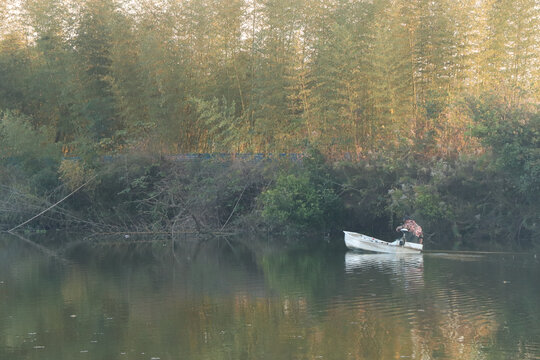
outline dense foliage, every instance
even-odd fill
[[[294,0],[193,0],[189,1],[65,0],[10,0],[0,3],[0,214],[4,229],[18,223],[84,185],[83,189],[31,225],[35,227],[95,226],[152,231],[179,232],[193,228],[201,232],[224,231],[231,227],[281,230],[335,232],[345,227],[387,237],[405,213],[414,216],[426,228],[427,240],[440,247],[526,247],[538,245],[538,202],[540,183],[539,124],[540,14],[536,0],[503,1],[389,0],[366,1]],[[309,153],[301,162],[182,162],[167,160],[169,154],[188,153]]]
[[[60,146],[66,155],[84,156],[122,151],[129,147],[152,152],[304,152],[306,142],[321,149],[326,156],[360,158],[371,152],[414,145],[422,153],[449,155],[478,149],[467,130],[472,115],[460,104],[461,99],[494,90],[509,104],[539,103],[540,16],[536,0],[505,1],[387,0],[368,1],[290,0],[259,1],[255,0],[128,1],[124,0],[7,0],[0,7],[0,110],[23,114],[34,128],[47,129],[50,141]]]
[[[259,199],[263,209],[262,217],[275,227],[294,227],[295,230],[307,232],[327,232],[335,228],[343,214],[341,200],[338,194],[339,189],[325,164],[321,154],[315,152],[304,159],[302,164],[298,164],[292,169],[287,169],[276,177],[275,182],[265,189]]]
[[[427,246],[432,249],[526,249],[538,247],[538,191],[530,191],[525,194],[514,184],[517,180],[495,166],[499,161],[491,153],[479,158],[417,160],[413,159],[372,158],[357,162],[329,162],[313,157],[292,163],[288,161],[198,160],[173,161],[140,155],[118,158],[100,164],[93,171],[98,175],[90,183],[60,205],[32,222],[26,228],[60,228],[85,229],[95,232],[121,232],[164,233],[176,237],[187,232],[210,234],[246,232],[265,236],[278,235],[290,240],[312,239],[318,241],[329,235],[342,245],[342,230],[354,230],[386,239],[398,237],[394,230],[404,215],[410,215],[424,227]],[[65,172],[60,186],[56,174],[48,169],[47,175],[55,184],[39,183],[39,191],[30,187],[31,182],[24,179],[21,170],[8,164],[4,169],[0,218],[5,228],[16,225],[64,196],[80,183],[79,177],[87,170],[80,168],[81,162],[64,160],[61,166]],[[76,183],[72,185],[65,178],[68,174]]]

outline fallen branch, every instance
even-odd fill
[[[11,233],[18,228],[28,223],[42,215],[48,211],[52,209],[64,201],[93,180],[97,175],[93,176],[93,177],[83,184],[66,196],[46,209],[39,213],[33,217],[18,225],[7,231]]]
[[[249,184],[249,182],[243,189],[234,206],[229,216],[226,221],[221,228],[220,231],[222,231],[226,226],[233,215],[243,195]]]

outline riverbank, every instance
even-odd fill
[[[426,248],[465,250],[525,250],[538,247],[538,202],[512,187],[507,177],[483,158],[435,159],[404,157],[398,161],[378,155],[358,162],[342,161],[331,162],[315,152],[300,161],[287,159],[248,161],[240,159],[192,159],[188,161],[176,161],[143,154],[131,154],[90,165],[81,161],[64,160],[30,176],[16,166],[5,164],[1,170],[2,181],[0,222],[4,230],[17,226],[47,208],[51,209],[18,230],[42,230],[64,229],[94,233],[157,234],[179,237],[186,233],[194,233],[210,236],[217,234],[259,233],[270,234],[294,243],[338,239],[342,230],[347,229],[387,239],[395,237],[394,229],[404,215],[413,216],[426,232]],[[66,195],[70,196],[53,207]]]

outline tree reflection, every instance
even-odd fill
[[[184,262],[154,250],[154,260],[139,261],[137,256],[123,255],[111,266],[114,250],[105,257],[108,267],[96,257],[91,261],[69,265],[58,264],[21,244],[0,242],[0,359],[150,359],[358,359],[461,359],[534,358],[539,356],[538,324],[530,321],[538,318],[538,286],[529,282],[538,273],[537,263],[509,271],[516,263],[481,258],[468,260],[427,256],[405,258],[321,252],[273,251],[252,254],[244,249],[215,251],[205,247],[195,259]],[[516,314],[514,305],[521,296],[531,300],[520,303],[521,314]]]

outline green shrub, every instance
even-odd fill
[[[539,106],[523,105],[509,106],[495,96],[470,100],[470,108],[476,124],[474,133],[491,152],[493,165],[507,181],[510,186],[527,201],[537,198],[540,193],[540,110]]]
[[[37,158],[59,158],[60,152],[58,146],[54,144],[54,138],[52,132],[46,127],[41,127],[38,129],[34,129],[31,123],[31,119],[26,116],[12,112],[8,111],[0,113],[0,158],[4,159],[13,158],[17,158],[22,161],[31,160]]]
[[[18,179],[31,187],[29,190],[34,192],[39,195],[45,194],[51,191],[59,185],[58,177],[56,173],[61,155],[60,148],[54,141],[54,136],[48,127],[42,127],[35,129],[32,125],[32,119],[27,116],[14,112],[6,111],[0,114],[0,165],[4,166],[12,175],[13,179]]]
[[[300,230],[327,230],[339,216],[342,206],[340,199],[331,185],[327,173],[319,171],[315,172],[311,169],[321,169],[311,163],[307,167],[299,169],[298,173],[283,173],[278,176],[273,186],[262,193],[260,198],[263,208],[262,217],[271,224],[278,226],[289,225]]]
[[[441,199],[441,195],[434,191],[429,186],[418,186],[415,190],[416,195],[415,197],[414,204],[415,212],[423,218],[431,222],[435,222],[452,218],[452,212],[447,203]]]

